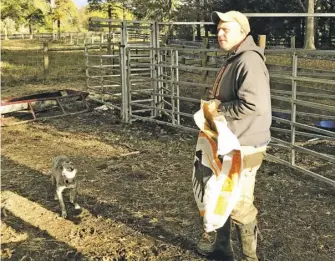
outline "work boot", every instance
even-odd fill
[[[204,256],[209,256],[213,253],[215,245],[216,235],[217,234],[214,230],[213,232],[204,232],[201,236],[197,244],[196,248],[198,252],[199,253]]]
[[[242,247],[243,259],[249,261],[258,261],[258,258],[256,253],[257,243],[257,234],[258,230],[257,226],[257,222],[255,219],[254,221],[246,225],[236,224],[237,229],[240,241]]]
[[[215,245],[214,250],[211,256],[210,257],[216,260],[225,261],[232,261],[234,260],[233,251],[231,244],[231,218],[229,217],[226,222],[222,227],[217,230]]]
[[[233,253],[230,241],[231,223],[230,216],[225,224],[215,232],[205,233],[202,236],[197,245],[197,251],[201,254],[215,260],[226,261],[233,261]]]

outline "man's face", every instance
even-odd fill
[[[234,49],[246,36],[246,35],[237,22],[228,22],[220,21],[217,28],[218,36],[218,40],[220,47],[226,51],[230,51]]]

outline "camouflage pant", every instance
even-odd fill
[[[254,199],[254,191],[256,174],[261,165],[266,153],[266,146],[256,148],[249,146],[242,146],[242,151],[244,156],[243,161],[243,170],[241,175],[244,176],[241,195],[239,200],[231,214],[231,217],[234,223],[244,225],[251,223],[255,220],[258,212],[256,208],[253,203]]]

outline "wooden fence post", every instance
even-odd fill
[[[259,35],[258,38],[258,43],[259,47],[264,48],[265,50],[266,44],[266,35]]]
[[[295,36],[291,36],[291,40],[290,47],[295,49],[296,47],[296,37]]]
[[[87,33],[85,33],[84,36],[84,45],[86,45],[87,37]]]
[[[108,34],[107,39],[107,55],[114,55],[114,45],[112,45],[112,40],[111,35]],[[114,65],[114,59],[112,56],[109,60],[111,65]],[[113,67],[111,67],[110,72],[110,74],[113,74]]]
[[[67,42],[67,36],[66,32],[62,33],[63,36],[62,37],[64,43],[66,44]]]
[[[4,25],[5,41],[6,40],[8,40],[8,33],[7,24]]]
[[[108,35],[107,40],[107,53],[108,55],[112,55],[113,54],[112,51],[112,46],[111,42],[112,44],[112,39],[110,35]]]
[[[48,72],[49,64],[48,49],[48,42],[43,42],[43,47],[44,63],[44,73],[47,73]]]
[[[111,74],[114,74],[114,70],[115,60],[116,59],[112,58],[112,63],[111,63],[113,67],[111,69]],[[114,44],[110,47],[111,49],[111,54],[114,55],[115,55],[115,45]],[[112,42],[108,43],[111,44],[111,43]],[[119,51],[120,53],[120,50]]]
[[[195,41],[196,39],[196,26],[194,25],[192,25],[192,41]]]
[[[201,51],[201,66],[203,67],[207,67],[208,54],[207,51],[203,51],[202,53]],[[203,38],[202,50],[203,49],[207,49],[208,47],[208,42],[209,44],[208,38]],[[204,71],[203,74],[203,80],[204,82],[208,74],[208,71]]]

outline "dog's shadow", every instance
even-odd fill
[[[77,225],[81,223],[84,219],[83,213],[85,209],[95,216],[100,216],[110,218],[111,213],[118,214],[123,214],[114,219],[144,234],[146,234],[159,240],[163,235],[164,241],[172,244],[177,245],[186,250],[191,250],[195,247],[193,241],[179,234],[175,234],[166,230],[160,225],[156,225],[154,230],[149,218],[138,218],[129,213],[125,208],[116,204],[112,204],[100,203],[96,198],[80,194],[80,186],[79,184],[78,201],[83,209],[77,210],[74,207],[70,202],[69,196],[70,190],[65,190],[63,197],[66,207],[68,216],[66,219]],[[50,174],[42,174],[41,172],[31,169],[8,158],[3,156],[2,159],[3,164],[1,168],[15,170],[13,169],[25,171],[19,175],[15,175],[12,173],[4,173],[2,177],[2,190],[9,190],[18,194],[30,200],[39,204],[50,211],[57,213],[58,216],[61,216],[61,209],[59,203],[59,201],[54,199],[55,189],[51,184]]]
[[[3,191],[8,190],[16,193],[32,201],[37,203],[61,217],[61,209],[59,204],[59,200],[55,200],[54,198],[56,187],[51,184],[51,174],[49,173],[44,174],[40,172],[20,164],[2,155],[1,160],[1,167],[2,171],[1,178],[1,190]],[[81,223],[81,217],[82,209],[75,209],[69,198],[70,189],[65,189],[63,193],[63,197],[68,215],[66,219],[76,224]],[[80,202],[80,195],[79,200]]]

